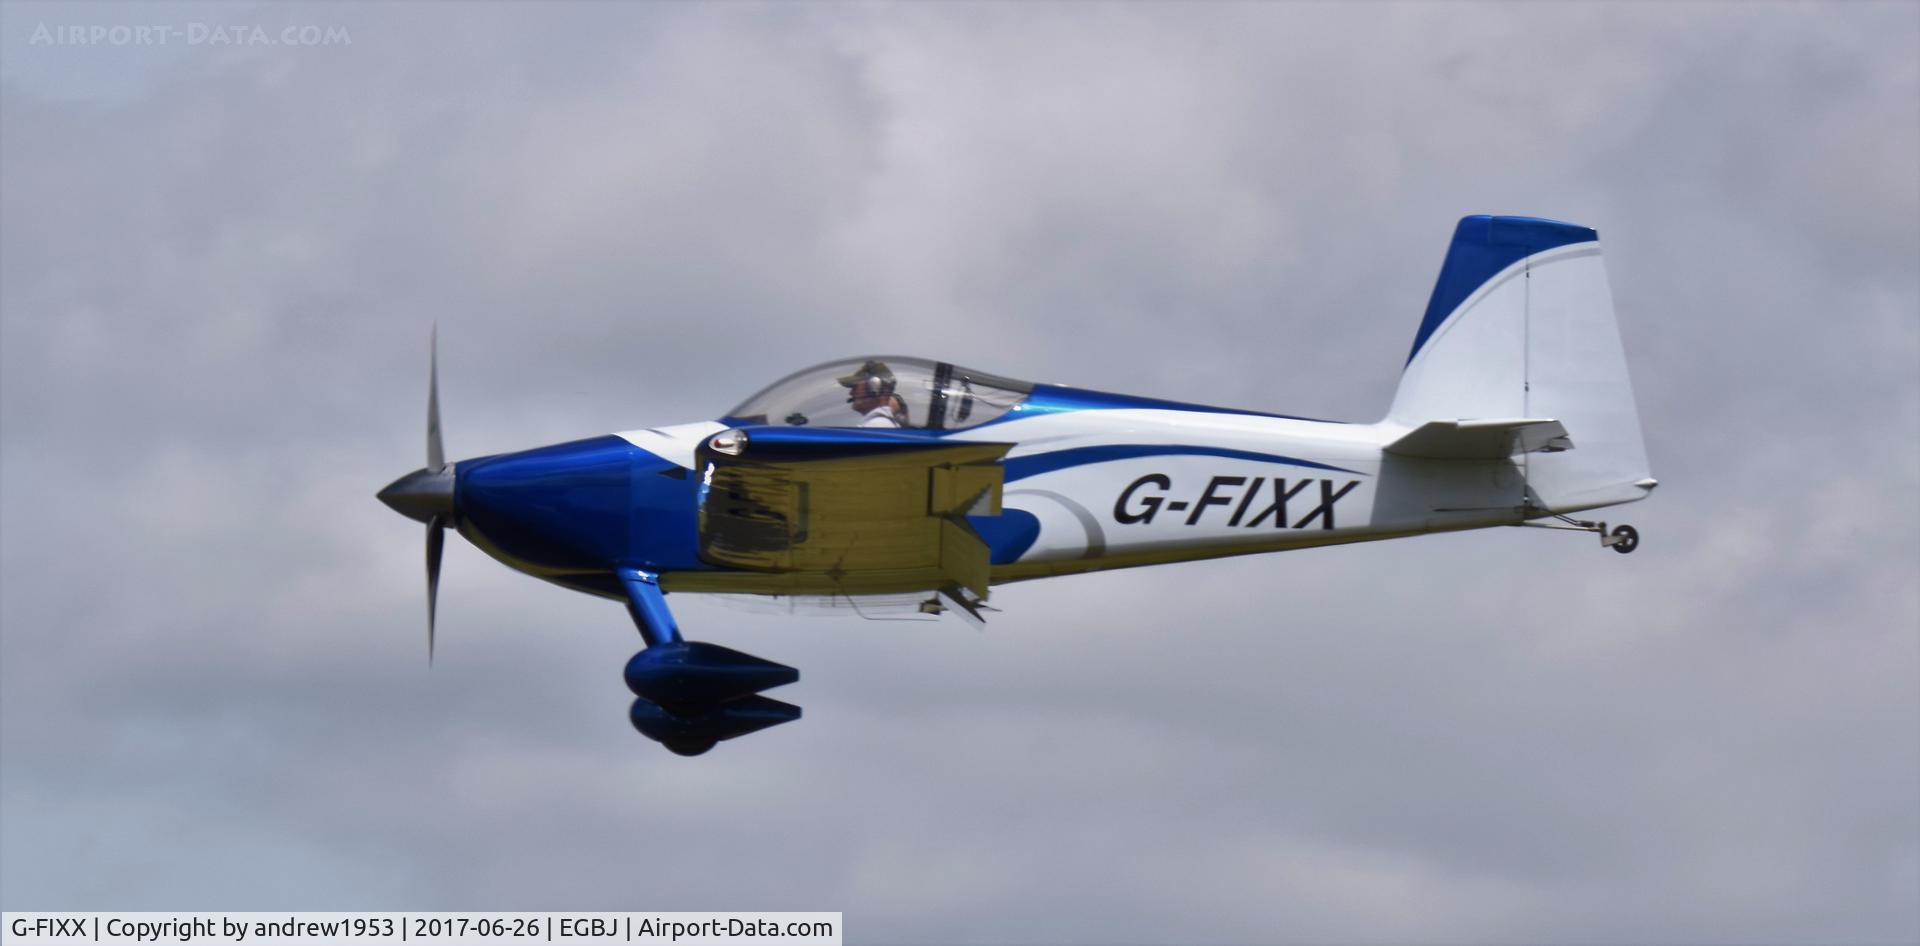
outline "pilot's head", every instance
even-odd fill
[[[857,413],[865,414],[891,401],[896,384],[896,378],[884,362],[870,359],[849,374],[838,378],[838,383],[849,389],[848,402]]]

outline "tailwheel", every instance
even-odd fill
[[[1623,554],[1631,553],[1637,548],[1639,541],[1639,534],[1633,526],[1623,524],[1614,528],[1609,538],[1607,545],[1617,552]]]

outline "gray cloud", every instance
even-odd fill
[[[136,65],[113,49],[21,48],[43,7],[5,7],[8,69],[0,97],[0,898],[8,909],[647,908],[844,909],[856,941],[1218,941],[1909,942],[1920,936],[1920,513],[1920,114],[1920,17],[1911,6],[810,6],[472,6],[235,8],[246,21],[345,25],[350,47],[193,49]],[[1574,218],[1602,231],[1661,493],[1624,511],[1648,542],[1626,559],[1565,535],[1505,530],[1004,586],[988,629],[766,616],[675,598],[685,628],[802,667],[806,720],[686,763],[629,731],[617,669],[637,644],[619,608],[511,574],[461,542],[447,553],[439,664],[422,669],[419,531],[372,502],[373,489],[419,462],[425,329],[439,321],[448,448],[463,456],[715,414],[792,367],[861,350],[926,351],[1020,377],[1353,420],[1382,412],[1455,217],[1488,210]]]

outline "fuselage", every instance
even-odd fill
[[[473,542],[515,568],[586,590],[622,595],[610,573],[629,568],[656,575],[662,589],[767,594],[886,594],[955,585],[981,593],[993,582],[1515,523],[1641,499],[1653,488],[1597,240],[1591,228],[1536,218],[1474,216],[1460,221],[1385,420],[1349,424],[1033,384],[924,358],[875,356],[818,364],[778,380],[715,421],[641,430],[456,464],[452,521]],[[422,477],[388,496],[422,514],[439,508],[443,480]]]
[[[1407,429],[1390,423],[1351,424],[1210,408],[1038,385],[1022,403],[988,423],[957,430],[897,431],[936,442],[1008,444],[1002,466],[1003,509],[966,519],[991,550],[992,583],[1097,570],[1281,550],[1521,522],[1528,515],[1522,459],[1437,460],[1402,457],[1383,450]],[[729,429],[752,433],[756,425],[730,419],[639,430],[455,464],[457,527],[471,542],[513,568],[581,590],[621,598],[610,569],[631,566],[656,574],[665,590],[773,594],[879,593],[918,590],[842,574],[771,573],[716,565],[701,556],[699,530],[706,472],[699,458],[701,446]]]

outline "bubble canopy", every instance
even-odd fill
[[[728,421],[740,424],[833,427],[892,427],[929,430],[956,430],[988,423],[1013,409],[1028,397],[1034,385],[939,361],[905,356],[860,356],[820,364],[791,374],[762,390],[729,412]]]

